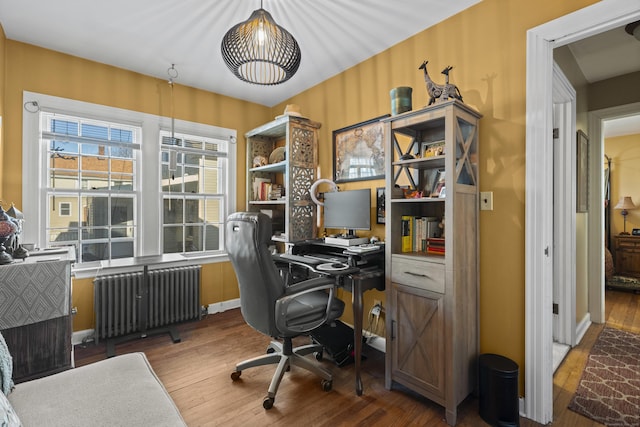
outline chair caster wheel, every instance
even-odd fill
[[[276,350],[274,348],[270,347],[268,349],[267,347],[266,353],[269,354],[274,353]]]
[[[272,409],[274,402],[275,399],[267,396],[267,397],[264,398],[263,403],[263,408],[266,410]]]
[[[322,384],[322,387],[323,391],[327,392],[332,390],[332,381],[330,380],[323,380],[321,384]]]
[[[240,378],[241,374],[242,371],[235,371],[231,373],[231,379],[234,381],[238,380]]]
[[[315,352],[314,354],[317,361],[322,361],[323,359],[323,352]]]

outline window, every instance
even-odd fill
[[[184,252],[195,252],[217,250],[223,247],[221,229],[223,225],[226,211],[224,207],[224,193],[225,171],[227,167],[226,148],[227,142],[189,135],[174,134],[173,138],[168,132],[161,132],[162,152],[163,231],[163,253]]]
[[[74,245],[78,263],[85,263],[167,253],[199,253],[203,256],[224,255],[224,220],[235,205],[235,131],[207,125],[175,120],[173,139],[168,131],[171,121],[167,118],[44,95],[25,92],[22,98],[25,104],[37,102],[37,112],[24,112],[23,155],[31,164],[23,168],[23,209],[26,224],[21,241],[43,247]]]
[[[138,156],[141,128],[49,112],[40,112],[42,151],[47,159],[46,203],[46,247],[72,245],[76,247],[77,258],[79,262],[116,259],[134,256],[137,221],[134,214],[136,199],[135,163]],[[55,212],[65,206],[65,211]]]
[[[61,216],[66,217],[71,216],[71,203],[67,202],[60,202],[58,205],[58,215]]]

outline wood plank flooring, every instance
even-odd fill
[[[366,359],[362,365],[363,371],[364,395],[355,395],[353,365],[340,368],[328,360],[322,361],[334,374],[333,391],[322,392],[319,377],[295,367],[285,375],[272,409],[267,411],[262,408],[262,403],[274,370],[274,366],[254,368],[244,371],[240,381],[231,382],[230,375],[238,361],[264,353],[269,340],[245,324],[238,309],[209,316],[201,321],[179,325],[182,342],[173,345],[168,335],[157,335],[120,344],[116,347],[117,354],[139,351],[145,352],[155,371],[176,403],[189,426],[386,426],[446,426],[443,408],[397,385],[391,391],[384,389],[384,354],[370,348],[365,349]],[[571,350],[554,376],[554,426],[596,426],[600,425],[567,409],[568,404],[576,388],[589,351],[604,325],[592,325],[580,345]],[[640,295],[618,291],[606,291],[606,313],[609,325],[630,331],[640,332]],[[458,408],[458,427],[487,426],[478,414],[478,399],[471,395]],[[106,346],[101,341],[100,345],[75,346],[76,367],[106,358]],[[541,425],[523,418],[519,424],[523,427],[532,427]],[[306,342],[305,338],[296,339],[297,345]]]

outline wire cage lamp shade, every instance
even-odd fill
[[[290,33],[275,23],[269,12],[261,8],[253,12],[249,19],[234,26],[225,35],[221,44],[222,56],[229,69],[240,79],[247,82],[262,85],[276,85],[287,81],[295,74],[299,67],[301,59],[301,53],[298,43]]]

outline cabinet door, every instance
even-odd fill
[[[616,271],[618,275],[640,276],[640,246],[636,247],[626,246],[621,243],[619,251],[617,254],[617,261]]]
[[[443,301],[444,295],[394,283],[391,292],[393,312],[392,375],[393,379],[415,390],[426,394],[434,400],[441,402],[444,397],[444,318]]]

